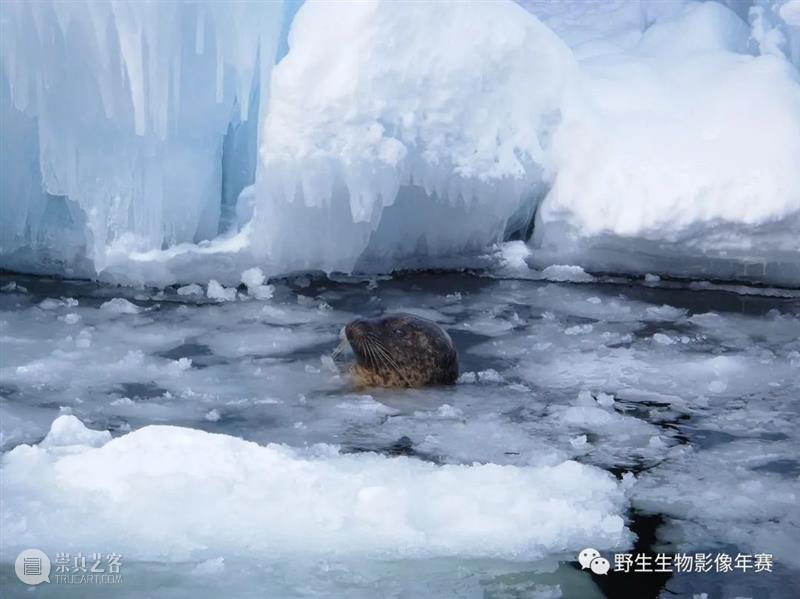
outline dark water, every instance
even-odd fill
[[[31,425],[5,434],[4,450],[40,440],[65,404],[86,423],[118,435],[147,424],[171,423],[234,435],[259,442],[334,442],[345,452],[370,452],[408,456],[440,464],[476,461],[524,465],[526,448],[513,444],[492,453],[477,438],[470,446],[431,446],[425,440],[427,423],[414,410],[444,403],[462,409],[466,417],[497,416],[499,435],[524,431],[570,453],[569,438],[583,431],[593,451],[569,457],[606,469],[619,478],[626,472],[645,479],[677,460],[625,437],[624,430],[541,423],[553,406],[570,406],[581,387],[615,395],[614,410],[655,431],[669,449],[684,446],[699,452],[723,451],[748,442],[754,459],[744,476],[796,485],[800,466],[797,434],[799,371],[793,364],[799,349],[800,297],[788,291],[780,295],[746,295],[723,289],[698,290],[675,282],[656,286],[617,280],[580,285],[501,280],[464,273],[407,274],[373,282],[306,277],[278,281],[271,305],[292,309],[286,321],[265,324],[253,301],[218,306],[202,297],[177,296],[174,290],[136,290],[4,273],[0,285],[14,281],[29,293],[2,293],[0,307],[5,323],[0,400],[4,419],[19,419]],[[352,315],[370,316],[409,307],[442,322],[459,349],[462,372],[497,371],[497,381],[480,388],[483,402],[475,402],[474,384],[428,392],[375,392],[375,399],[402,411],[379,421],[353,422],[311,405],[288,404],[298,393],[310,399],[342,396],[342,390],[316,379],[320,355],[330,352],[339,329]],[[457,569],[474,570],[483,597],[545,597],[556,584],[564,597],[709,597],[795,597],[800,580],[797,563],[777,557],[773,573],[610,573],[605,576],[591,575],[565,554],[551,556],[560,564],[544,573],[540,564],[504,564],[507,574],[469,560],[427,560],[424,565],[391,567],[384,561],[370,583],[372,596],[421,596],[407,578],[420,567],[428,590]],[[50,354],[57,339],[69,333],[62,321],[74,311],[111,352],[142,348],[148,362],[191,360],[192,389],[202,391],[204,371],[231,381],[230,390],[212,389],[202,409],[185,410],[168,380],[125,371],[109,377],[101,371],[50,376],[45,384],[18,374],[18,367]],[[629,553],[751,553],[753,548],[733,542],[718,520],[685,509],[660,511],[651,491],[645,499],[633,496],[626,520],[637,541]],[[205,589],[168,566],[142,563],[131,565],[129,579],[139,573],[135,587],[21,589],[8,562],[0,570],[0,586],[6,596],[187,596],[227,588],[213,585]],[[240,411],[224,401],[253,391],[237,370],[243,360],[276,375],[275,396],[287,402],[268,411],[251,405]],[[241,336],[257,323],[268,331],[293,330],[287,340],[306,339],[278,350],[256,342],[251,350],[219,341],[230,332]],[[731,514],[731,529],[758,524],[758,518],[785,526],[790,539],[799,518],[767,509],[765,515]],[[689,373],[694,362],[710,356],[734,357],[752,371]],[[147,311],[145,317],[107,315],[98,308],[111,297],[125,297]],[[550,377],[547,360],[575,360],[575,380]],[[726,479],[708,478],[715,468],[687,465],[689,481],[696,467],[697,487],[730,484]],[[439,596],[475,596],[475,586],[443,585]],[[39,308],[43,299],[66,297],[78,300],[78,307]],[[348,596],[347,586],[314,587],[313,596]],[[680,499],[681,487],[672,488],[668,479],[663,494],[665,506]],[[262,596],[254,583],[235,587],[234,596]],[[288,582],[272,592],[310,597]],[[709,534],[704,543],[683,532],[700,528]],[[614,357],[629,351],[638,359],[617,365]],[[291,425],[301,418],[309,431],[301,438]],[[135,339],[146,331],[157,338],[139,347]],[[112,408],[109,401],[128,399],[134,407]],[[512,387],[524,386],[532,395],[517,399]],[[538,354],[527,350],[539,341],[551,344]],[[675,317],[656,316],[663,305],[673,309]],[[211,408],[221,411],[216,421],[203,417]],[[667,346],[653,341],[661,334],[669,339]],[[800,541],[794,536],[794,554],[800,553]],[[661,379],[685,383],[665,387]],[[64,399],[72,395],[83,398],[77,404]]]

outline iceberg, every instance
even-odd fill
[[[529,242],[531,267],[571,264],[590,272],[625,272],[798,285],[800,274],[800,2],[548,2],[541,0],[484,3],[284,2],[226,4],[212,1],[159,3],[16,1],[3,3],[0,71],[1,169],[0,266],[20,271],[84,276],[132,284],[238,283],[238,273],[257,267],[268,277],[294,271],[387,272],[400,268],[476,266],[494,244],[512,239]]]
[[[215,238],[223,225],[222,199],[234,196],[254,181],[257,123],[261,102],[266,100],[267,88],[281,33],[282,2],[223,4],[215,1],[155,3],[101,2],[13,1],[3,3],[0,73],[0,114],[3,123],[2,176],[0,199],[3,266],[19,269],[81,275],[103,273],[116,253],[159,249]]]

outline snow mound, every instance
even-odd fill
[[[72,415],[62,415],[53,421],[50,430],[39,446],[47,449],[60,448],[72,446],[95,447],[100,447],[111,440],[111,434],[107,431],[100,431],[89,429],[76,417]]]
[[[750,29],[733,12],[716,2],[688,6],[671,19],[662,20],[647,30],[632,50],[581,61],[583,92],[574,95],[553,143],[559,173],[536,218],[533,241],[535,266],[568,262],[594,270],[738,278],[790,283],[800,282],[800,169],[800,87],[796,70],[784,59],[771,54],[747,56]]]
[[[48,437],[58,442],[19,446],[3,456],[4,504],[2,525],[9,550],[31,546],[53,551],[100,543],[132,559],[178,561],[236,555],[332,554],[367,555],[382,557],[441,556],[502,557],[528,560],[550,553],[590,546],[606,549],[624,546],[632,538],[621,516],[628,503],[621,485],[607,472],[571,461],[554,466],[524,467],[490,465],[440,466],[410,458],[390,458],[375,454],[340,454],[334,446],[318,445],[304,451],[274,444],[263,446],[234,437],[172,426],[148,426],[102,444],[82,426],[73,416],[56,419]],[[65,529],[60,523],[82,519],[91,513],[92,526]],[[52,445],[73,444],[66,456]]]
[[[273,71],[270,109],[263,126],[260,154],[264,177],[257,182],[256,222],[270,257],[289,268],[364,269],[376,262],[385,268],[415,257],[427,259],[477,251],[502,238],[505,228],[523,204],[530,209],[531,197],[552,166],[548,160],[549,139],[558,119],[564,91],[576,68],[568,48],[538,20],[513,3],[438,3],[319,2],[305,4],[296,15],[289,38],[290,52]]]
[[[267,277],[302,270],[385,272],[404,267],[476,267],[494,243],[533,237],[528,262],[538,270],[567,263],[592,272],[632,272],[797,285],[800,280],[800,7],[798,0],[739,2],[521,1],[416,3],[332,0],[324,2],[216,2],[118,3],[9,0],[0,23],[0,168],[0,266],[22,271],[98,277],[114,282],[164,285],[216,280],[227,287],[238,283],[237,274],[257,266]],[[246,283],[249,298],[270,299],[271,287]],[[520,252],[507,268],[519,266]]]

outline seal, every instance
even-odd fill
[[[459,375],[458,356],[452,340],[445,330],[433,321],[408,313],[395,313],[372,319],[361,318],[351,321],[344,329],[345,340],[334,353],[338,353],[343,345],[350,344],[356,359],[350,370],[355,385],[359,387],[420,387],[424,386],[454,384]]]

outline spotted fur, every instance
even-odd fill
[[[351,370],[354,383],[360,387],[417,387],[455,383],[459,373],[457,352],[449,335],[435,322],[412,314],[396,313],[373,319],[357,319],[345,326],[345,335],[356,357],[356,361]]]

